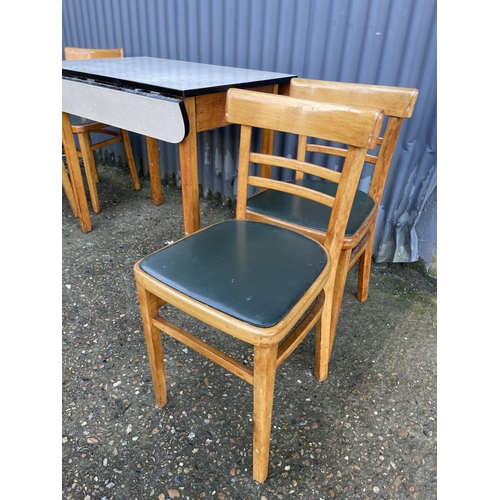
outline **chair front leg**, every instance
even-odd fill
[[[161,408],[168,402],[165,371],[163,357],[161,330],[156,327],[152,324],[152,318],[158,314],[159,310],[159,303],[158,299],[141,285],[137,283],[138,294],[143,323],[146,342],[156,401],[157,406]]]
[[[264,482],[268,474],[270,441],[274,388],[277,365],[278,344],[268,346],[254,346],[254,387],[253,391],[254,395],[253,408],[253,478],[259,482]]]

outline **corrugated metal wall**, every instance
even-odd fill
[[[437,246],[436,213],[437,182],[436,167],[437,142],[436,81],[436,0],[119,0],[62,0],[62,45],[100,48],[123,47],[126,56],[150,56],[296,74],[300,77],[419,88],[420,94],[413,118],[404,124],[385,191],[378,221],[374,257],[377,262],[410,262],[422,259],[429,264]],[[223,200],[234,200],[238,139],[232,127],[199,134],[199,170],[203,196],[219,193]],[[179,164],[177,146],[160,142],[161,173],[164,179],[179,184]],[[133,148],[143,174],[148,174],[144,138],[133,135]],[[276,145],[286,149],[294,146],[281,138]]]

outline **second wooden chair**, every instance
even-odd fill
[[[373,165],[370,186],[368,192],[357,190],[342,244],[333,296],[331,327],[330,351],[333,346],[348,271],[359,261],[357,299],[363,303],[368,297],[373,245],[378,213],[387,177],[403,122],[412,116],[418,96],[418,90],[413,88],[360,84],[293,78],[290,87],[290,96],[343,105],[370,106],[384,110],[385,125],[374,150],[366,157],[367,163]],[[267,190],[262,190],[248,199],[248,215],[251,220],[271,222],[278,225],[299,231],[321,242],[325,240],[330,220],[330,210],[313,200],[301,199],[294,194]],[[349,149],[339,144],[321,144],[304,135],[299,138],[298,159],[305,160],[307,152],[345,157]],[[334,195],[337,189],[337,183],[303,176],[302,172],[297,172],[295,178],[296,184],[328,194]],[[328,365],[319,377],[324,380],[327,376]]]

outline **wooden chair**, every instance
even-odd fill
[[[93,212],[100,212],[100,205],[97,190],[97,185],[99,178],[94,156],[94,151],[114,143],[122,141],[124,146],[127,162],[132,179],[134,189],[139,191],[140,185],[129,137],[128,131],[111,128],[107,125],[84,118],[71,115],[72,132],[77,136],[79,147],[76,152],[83,160]],[[124,53],[122,48],[110,49],[100,49],[86,48],[66,47],[64,50],[66,60],[92,59],[103,58],[122,58]],[[96,133],[107,135],[109,139],[98,142],[92,142],[91,135]]]
[[[383,113],[377,109],[319,103],[291,97],[231,88],[227,93],[226,116],[227,122],[241,125],[236,219],[213,225],[192,234],[140,260],[134,268],[157,406],[162,407],[168,402],[161,335],[163,331],[253,385],[253,478],[260,483],[267,478],[274,385],[276,369],[293,351],[312,328],[316,326],[315,372],[320,373],[328,362],[329,336],[322,317],[329,317],[335,272],[348,217],[368,148],[374,148],[383,120]],[[325,204],[332,215],[323,244],[297,232],[269,224],[247,220],[246,204],[249,185],[281,190]],[[349,144],[343,172],[336,172],[294,159],[251,152],[252,128],[261,128],[295,134],[305,134],[327,140],[337,140]],[[169,304],[220,331],[253,346],[254,356],[252,368],[240,362],[198,337],[201,331],[189,332],[171,322],[160,307]],[[315,175],[339,184],[336,198],[289,183],[260,178],[250,174],[250,163],[273,165]]]
[[[335,82],[295,78],[291,81],[290,96],[346,105],[372,106],[383,110],[386,121],[383,134],[377,141],[377,148],[368,155],[366,161],[374,166],[368,195],[359,189],[356,194],[344,237],[339,260],[334,291],[331,324],[331,350],[333,346],[347,273],[359,259],[357,297],[360,302],[367,301],[368,295],[373,243],[379,207],[391,162],[404,119],[411,118],[418,96],[418,89]],[[262,190],[248,200],[248,217],[252,220],[269,222],[299,231],[314,238],[320,242],[324,241],[329,223],[330,211],[313,200],[299,199],[295,194],[266,190]],[[345,157],[347,149],[337,145],[314,144],[302,135],[299,139],[299,160],[305,159],[307,152],[320,153]],[[301,172],[296,172],[295,183],[325,193],[334,194],[338,184],[327,181],[306,179]],[[326,378],[327,372],[320,376]]]

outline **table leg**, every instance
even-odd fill
[[[63,111],[62,116],[62,133],[63,147],[65,151],[69,174],[74,195],[77,215],[79,219],[81,230],[85,233],[90,232],[92,229],[89,210],[79,162],[78,158],[73,134],[71,128],[71,124],[69,115]]]
[[[272,155],[274,148],[274,130],[264,129],[262,132],[262,153]],[[260,165],[260,176],[266,178],[272,178],[272,165]],[[278,94],[279,92],[279,85],[273,85],[273,92],[271,93]]]
[[[262,129],[262,153],[272,155],[274,147],[274,131],[266,129]],[[260,177],[268,178],[270,179],[272,175],[272,165],[264,165],[260,164]]]
[[[161,175],[159,159],[157,139],[147,136],[146,139],[147,151],[149,168],[149,172],[151,188],[151,193],[153,204],[160,205],[163,203],[161,180]]]
[[[182,190],[182,194],[185,236],[200,230],[200,215],[199,192],[197,146],[196,115],[196,106],[195,97],[184,99],[185,106],[188,117],[189,129],[189,133],[179,145],[180,163],[180,170]]]

